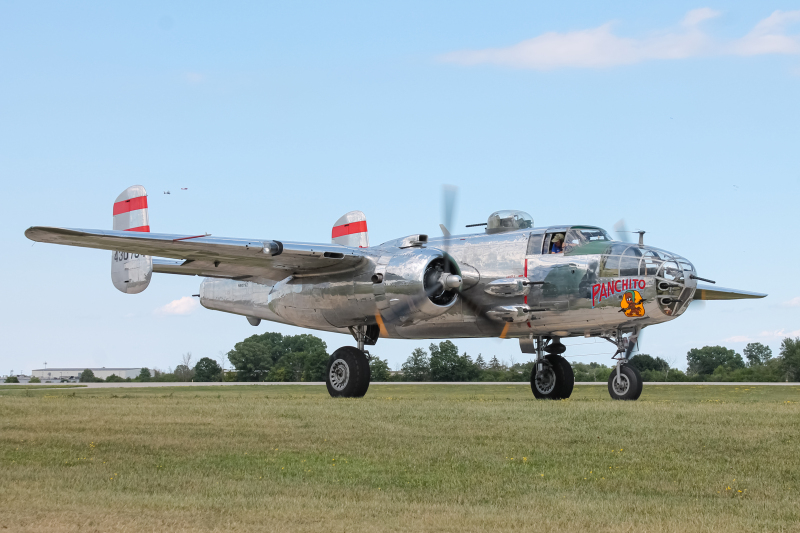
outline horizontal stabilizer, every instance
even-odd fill
[[[703,284],[697,284],[696,292],[693,297],[694,300],[728,300],[765,298],[767,294],[751,292],[742,290],[719,287]]]
[[[188,275],[196,275],[196,272],[186,272],[185,270],[181,270],[181,267],[186,261],[154,258],[152,259],[153,271],[157,273],[164,273]]]

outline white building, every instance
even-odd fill
[[[82,372],[87,368],[81,367],[79,368],[56,368],[36,369],[32,370],[32,376],[37,377],[44,381],[78,380]],[[123,379],[130,378],[135,378],[139,376],[141,368],[108,368],[105,367],[101,368],[88,368],[93,372],[95,377],[104,380],[113,374]]]

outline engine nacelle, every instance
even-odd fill
[[[457,301],[457,290],[462,283],[457,264],[440,250],[420,248],[414,248],[391,257],[385,265],[379,261],[372,279],[376,304],[384,321],[393,323],[406,324],[438,316],[448,311]]]

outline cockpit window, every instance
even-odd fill
[[[620,276],[637,276],[639,273],[639,264],[642,254],[640,249],[636,246],[629,246],[624,252],[621,257],[619,266],[620,272]]]
[[[588,253],[601,253],[605,248],[605,244],[612,240],[603,229],[599,228],[584,226],[573,226],[566,234],[564,244],[564,252],[569,254],[578,248],[589,244],[598,243],[593,245]]]
[[[660,277],[661,277],[669,281],[682,282],[684,277],[684,273],[683,269],[679,268],[678,264],[673,261],[667,261],[663,263],[662,269],[659,273]]]
[[[544,240],[544,247],[542,253],[545,254],[558,254],[564,252],[565,232],[555,232],[547,234]]]
[[[527,255],[537,255],[542,253],[542,244],[544,235],[540,233],[538,234],[531,234],[529,238],[527,250]]]
[[[656,251],[651,249],[646,251],[641,263],[639,275],[655,276],[663,261],[660,255]]]

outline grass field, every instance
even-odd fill
[[[330,399],[322,386],[113,389],[0,387],[0,529],[14,531],[507,531],[800,531],[800,387],[648,386],[639,402],[611,402],[605,387],[578,386],[569,401],[535,401],[526,386],[374,386],[363,400]]]

